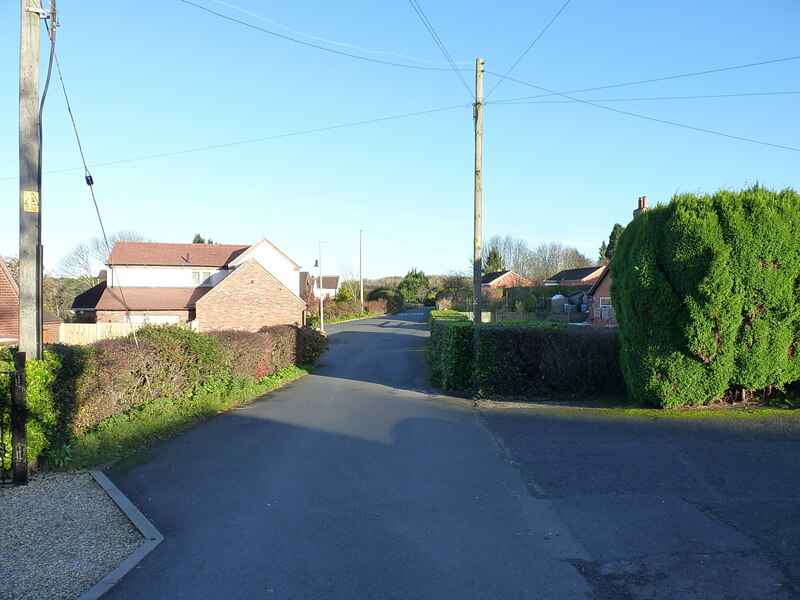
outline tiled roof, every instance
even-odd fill
[[[194,308],[196,302],[213,288],[141,288],[127,287],[125,288],[106,288],[96,305],[97,310],[182,310]]]
[[[605,268],[603,265],[590,267],[564,270],[559,272],[553,276],[547,279],[547,282],[565,280],[582,280],[596,274],[599,276],[600,272],[597,271]]]
[[[94,309],[96,306],[107,286],[107,281],[101,281],[101,282],[76,296],[71,306],[72,310],[89,309]]]
[[[336,289],[339,284],[340,276],[336,275],[337,276],[322,276],[322,289]],[[318,289],[318,277],[309,276],[310,284],[313,289]]]
[[[196,244],[185,244],[138,242],[116,242],[107,260],[108,265],[184,266],[201,267],[225,267],[230,262],[248,249],[250,245]]]
[[[505,270],[492,273],[488,273],[482,276],[481,281],[482,284],[489,284],[510,272],[510,270]]]

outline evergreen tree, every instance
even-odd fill
[[[617,222],[613,227],[611,232],[609,236],[609,240],[608,244],[606,248],[606,254],[605,258],[612,259],[620,236],[625,228]]]
[[[499,249],[496,245],[492,245],[485,257],[482,270],[483,274],[492,273],[505,270],[504,262]]]
[[[599,256],[598,261],[602,263],[603,262],[607,260],[607,245],[605,241],[603,241],[599,249]]]

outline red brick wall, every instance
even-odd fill
[[[196,304],[196,311],[200,331],[232,329],[255,331],[266,325],[292,324],[303,324],[304,314],[307,305],[291,292],[254,260],[250,260],[238,268]]]
[[[588,321],[595,325],[600,326],[616,324],[616,319],[604,320],[599,318],[595,318],[595,309],[600,307],[599,299],[610,297],[610,289],[612,281],[610,275],[608,275],[601,281],[595,290],[589,304],[589,316]]]
[[[5,269],[0,269],[0,338],[17,338],[19,330],[19,301],[16,291],[12,282],[8,280]]]
[[[44,323],[43,328],[43,335],[42,340],[44,344],[55,344],[60,342],[60,322],[53,322],[51,323]]]

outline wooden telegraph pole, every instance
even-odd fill
[[[20,191],[19,284],[20,299],[19,310],[19,350],[30,358],[41,359],[42,350],[41,279],[42,275],[40,190],[41,178],[39,125],[39,52],[40,10],[33,0],[22,0],[20,51],[19,123]]]
[[[482,260],[482,150],[483,124],[483,70],[484,60],[479,58],[476,61],[475,88],[476,99],[474,106],[475,140],[474,204],[473,291],[474,295],[473,306],[475,323],[481,323],[482,307],[482,291],[481,282]]]

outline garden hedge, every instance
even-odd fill
[[[704,404],[726,397],[767,396],[800,379],[800,196],[793,190],[774,192],[757,185],[739,192],[721,191],[713,195],[676,195],[667,206],[659,206],[636,217],[620,238],[611,267],[612,301],[618,315],[622,352],[622,368],[632,400],[664,407]]]
[[[327,338],[315,329],[290,326],[270,327],[259,333],[228,331],[200,334],[179,326],[151,326],[138,330],[136,337],[103,340],[87,346],[45,345],[42,360],[29,360],[26,367],[28,416],[27,431],[29,461],[41,456],[50,457],[74,439],[113,416],[158,399],[168,398],[177,403],[191,403],[195,397],[209,391],[223,394],[240,388],[243,380],[255,380],[272,374],[295,363],[313,364],[327,348]],[[8,348],[0,347],[0,370],[12,370],[13,362]],[[0,394],[10,394],[10,377],[0,377]],[[10,455],[3,458],[3,466],[9,467]]]
[[[586,393],[613,395],[624,393],[624,384],[619,363],[619,343],[615,330],[587,327],[575,327],[549,322],[509,322],[497,324],[482,324],[476,327],[461,314],[454,311],[432,311],[430,327],[429,363],[433,382],[447,390],[482,395],[505,395],[526,396],[556,393]]]

